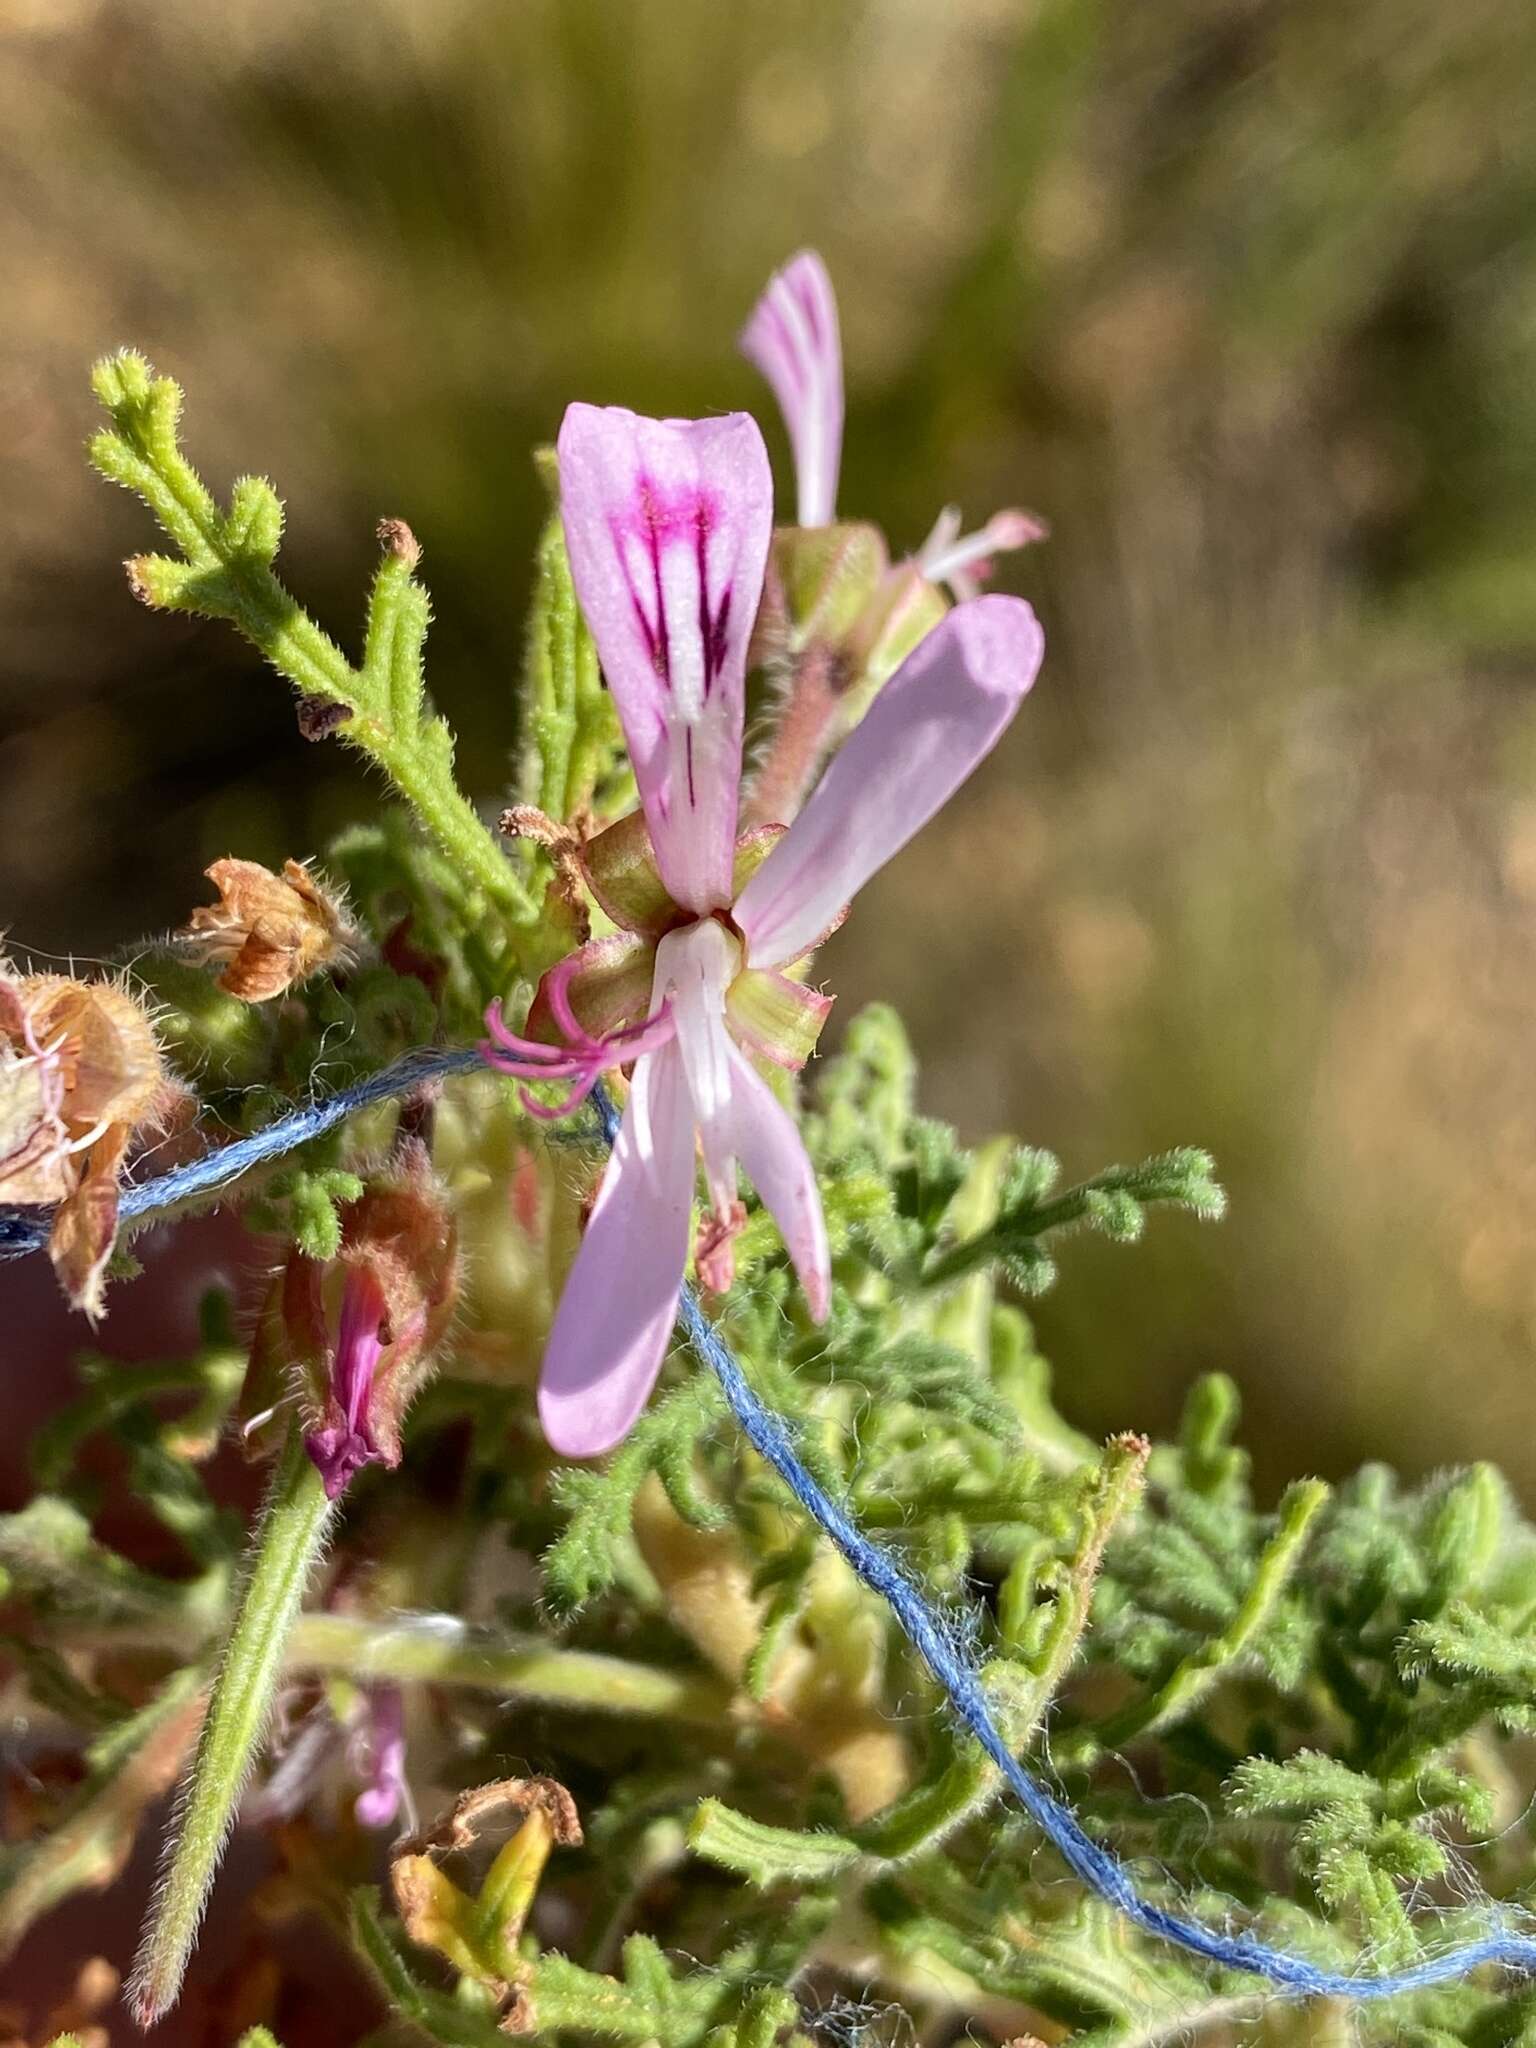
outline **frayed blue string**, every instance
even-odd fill
[[[978,1670],[955,1646],[925,1598],[889,1552],[865,1536],[808,1472],[797,1454],[783,1421],[757,1398],[730,1348],[704,1312],[693,1289],[683,1285],[678,1320],[696,1354],[714,1371],[741,1430],[867,1586],[889,1605],[907,1638],[940,1685],[952,1708],[999,1770],[1027,1813],[1081,1882],[1142,1930],[1229,1969],[1253,1973],[1296,1995],[1376,2000],[1418,1991],[1493,1964],[1536,1971],[1536,1939],[1505,1932],[1455,1947],[1398,1973],[1362,1975],[1327,1970],[1249,1936],[1232,1936],[1184,1918],[1141,1897],[1124,1862],[1087,1835],[1076,1816],[1027,1770],[1013,1753],[993,1717]],[[619,1115],[601,1086],[592,1095],[610,1148],[618,1135]]]
[[[1250,1936],[1226,1934],[1144,1900],[1121,1859],[1089,1837],[1073,1813],[1027,1770],[1010,1749],[992,1714],[977,1667],[958,1650],[918,1588],[888,1551],[866,1537],[805,1469],[782,1420],[761,1403],[691,1288],[683,1286],[678,1321],[696,1355],[713,1371],[744,1434],[868,1587],[888,1604],[907,1638],[942,1689],[954,1712],[996,1766],[1024,1809],[1082,1883],[1143,1931],[1229,1970],[1255,1974],[1288,1993],[1363,2001],[1388,1998],[1427,1989],[1489,1966],[1536,1972],[1536,1938],[1503,1931],[1452,1948],[1399,1972],[1363,1975],[1327,1970]],[[416,1052],[328,1099],[303,1107],[256,1134],[123,1192],[119,1213],[126,1218],[145,1216],[222,1188],[256,1165],[281,1157],[366,1107],[481,1063],[473,1049],[428,1048]],[[50,1218],[34,1210],[0,1210],[0,1257],[22,1255],[46,1243]],[[600,1085],[592,1096],[604,1138],[612,1146],[618,1132],[618,1112]]]
[[[257,1166],[279,1158],[337,1126],[359,1110],[405,1094],[418,1085],[479,1067],[482,1058],[474,1048],[420,1048],[350,1087],[299,1108],[251,1136],[221,1147],[151,1180],[126,1186],[120,1195],[119,1218],[126,1221],[174,1207],[184,1201],[216,1192]],[[48,1241],[51,1213],[31,1207],[0,1209],[0,1259],[20,1256],[42,1247]]]

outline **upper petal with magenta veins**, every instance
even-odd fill
[[[578,404],[568,409],[558,442],[562,510],[574,584],[622,721],[662,879],[678,906],[702,914],[729,903],[740,782],[747,647],[762,589],[772,518],[771,478],[760,431],[745,413],[699,421],[656,421],[623,410]]]

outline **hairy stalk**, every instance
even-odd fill
[[[181,1790],[166,1847],[161,1877],[147,1919],[127,1996],[141,2026],[153,2026],[175,2004],[214,1876],[264,1734],[290,1631],[327,1534],[334,1510],[295,1430],[290,1436],[275,1473],[252,1546],[246,1576],[190,1770]]]
[[[1230,1625],[1207,1641],[1197,1653],[1181,1661],[1160,1688],[1099,1724],[1092,1732],[1091,1754],[1098,1755],[1188,1716],[1201,1699],[1247,1653],[1269,1619],[1298,1562],[1313,1524],[1329,1497],[1329,1487],[1322,1481],[1306,1480],[1290,1488],[1280,1506],[1277,1531],[1261,1557],[1253,1579]],[[1074,1747],[1067,1745],[1063,1752],[1078,1760]]]
[[[404,1615],[382,1624],[339,1613],[301,1617],[290,1638],[285,1661],[289,1669],[341,1673],[351,1678],[410,1682],[478,1689],[555,1706],[674,1719],[699,1728],[718,1728],[731,1712],[732,1690],[707,1674],[670,1672],[621,1657],[557,1648],[536,1638],[520,1639],[475,1631],[452,1616]]]

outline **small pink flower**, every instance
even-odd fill
[[[623,851],[592,867],[594,892],[626,930],[583,947],[544,978],[525,1038],[510,1033],[493,1005],[487,1057],[525,1083],[570,1080],[569,1107],[605,1067],[634,1064],[628,1106],[549,1337],[538,1398],[548,1440],[566,1456],[596,1456],[623,1438],[647,1398],[667,1348],[689,1251],[697,1152],[701,1148],[712,1216],[701,1237],[703,1278],[728,1283],[740,1167],[778,1224],[816,1321],[829,1310],[829,1253],[818,1188],[795,1123],[752,1064],[758,1056],[797,1066],[813,1044],[828,1004],[789,973],[840,919],[852,895],[931,818],[997,741],[1034,679],[1044,646],[1037,621],[1023,600],[991,595],[951,611],[885,685],[788,830],[737,836],[747,640],[760,597],[771,526],[771,478],[760,432],[745,414],[701,422],[646,420],[624,410],[572,405],[558,438],[562,509],[573,578],[629,743],[661,884],[652,886],[629,820],[609,829]],[[532,1035],[535,1026],[560,1035],[559,1046]]]
[[[354,1811],[359,1824],[370,1829],[391,1826],[409,1797],[405,1772],[406,1747],[403,1693],[398,1685],[384,1684],[367,1689],[363,1719],[354,1732],[349,1759],[356,1774],[368,1782],[355,1801]]]
[[[839,324],[835,296],[825,264],[817,252],[806,250],[795,255],[771,278],[740,335],[740,348],[770,384],[788,429],[796,471],[799,526],[806,528],[830,525],[834,522],[845,406]],[[976,534],[962,534],[959,510],[949,506],[914,559],[927,581],[948,584],[959,600],[976,594],[997,553],[1016,550],[1045,537],[1048,529],[1035,515],[1017,509],[998,513]]]
[[[328,1499],[337,1500],[357,1471],[370,1463],[383,1462],[384,1454],[370,1426],[370,1411],[376,1373],[385,1349],[386,1302],[379,1281],[368,1265],[356,1264],[347,1269],[331,1366],[331,1415],[335,1418],[305,1434],[305,1451],[320,1473]]]

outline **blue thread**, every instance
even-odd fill
[[[387,1067],[328,1098],[305,1105],[253,1135],[220,1148],[149,1181],[125,1186],[120,1197],[119,1217],[126,1221],[168,1208],[184,1200],[216,1191],[256,1166],[282,1156],[335,1127],[357,1111],[402,1094],[421,1083],[470,1070],[482,1064],[474,1048],[417,1048]],[[34,1209],[0,1208],[0,1259],[22,1256],[47,1244],[52,1213]]]
[[[1536,1972],[1536,1938],[1503,1932],[1457,1946],[1401,1972],[1365,1976],[1327,1970],[1249,1936],[1228,1936],[1143,1899],[1121,1859],[1089,1837],[1073,1813],[1015,1758],[991,1714],[977,1668],[957,1651],[921,1593],[890,1554],[863,1534],[803,1467],[782,1420],[762,1404],[689,1286],[680,1293],[679,1322],[696,1354],[715,1374],[741,1429],[869,1589],[883,1598],[960,1718],[998,1769],[1026,1812],[1084,1885],[1146,1933],[1233,1971],[1251,1973],[1295,1995],[1377,2000],[1422,1990],[1493,1965]],[[471,1070],[481,1056],[469,1048],[423,1048],[328,1100],[301,1108],[256,1134],[152,1180],[124,1189],[120,1214],[140,1217],[225,1186],[253,1166],[284,1155],[363,1108],[405,1092],[424,1081]],[[0,1257],[20,1256],[45,1244],[50,1218],[27,1211],[0,1211]],[[619,1115],[601,1083],[590,1096],[609,1147],[617,1136]]]
[[[1081,1881],[1145,1932],[1230,1969],[1252,1973],[1296,1994],[1376,2000],[1424,1989],[1491,1964],[1536,1970],[1536,1939],[1503,1933],[1455,1948],[1398,1973],[1364,1976],[1325,1970],[1249,1936],[1228,1936],[1143,1899],[1120,1858],[1088,1837],[1075,1815],[1017,1760],[991,1714],[977,1668],[958,1655],[937,1617],[894,1558],[862,1533],[801,1464],[783,1421],[759,1401],[730,1349],[705,1314],[693,1289],[683,1285],[678,1318],[693,1350],[713,1371],[744,1434],[829,1538],[863,1583],[887,1602],[907,1637],[941,1686],[951,1706],[999,1770],[1025,1810]],[[619,1119],[601,1083],[592,1096],[610,1148],[616,1139]]]

